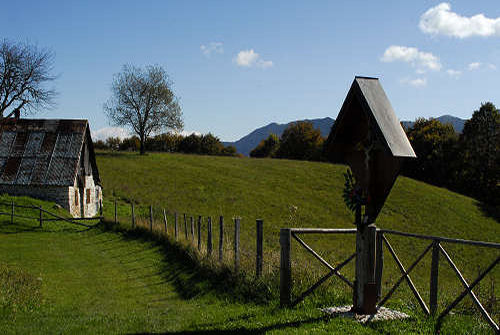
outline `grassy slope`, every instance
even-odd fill
[[[205,334],[233,333],[252,334],[272,333],[279,334],[301,333],[350,334],[401,333],[432,333],[433,322],[420,318],[386,323],[376,323],[364,326],[343,318],[325,319],[323,314],[316,308],[280,309],[273,303],[266,305],[239,302],[231,297],[212,290],[210,285],[196,269],[188,265],[171,246],[159,240],[149,240],[147,236],[93,229],[89,230],[62,223],[47,225],[44,229],[35,228],[36,224],[21,220],[11,226],[9,218],[0,217],[0,258],[8,267],[25,269],[21,277],[37,278],[37,291],[31,294],[37,299],[36,305],[26,309],[0,309],[0,328],[3,333],[64,333],[68,334],[87,333],[97,334],[126,333]],[[488,329],[475,323],[459,318],[453,317],[445,322],[443,333],[481,333]],[[0,275],[0,288],[4,281]]]
[[[352,214],[347,211],[341,196],[345,167],[323,163],[266,159],[248,159],[170,154],[150,154],[144,157],[134,154],[118,154],[100,153],[97,158],[104,185],[106,212],[111,217],[113,193],[120,201],[121,222],[129,222],[130,212],[128,201],[132,200],[145,206],[149,204],[194,215],[215,216],[222,214],[228,219],[236,215],[242,217],[243,268],[253,271],[254,254],[255,218],[265,219],[265,271],[271,277],[276,278],[279,265],[279,253],[278,234],[280,227],[352,227]],[[432,235],[497,242],[500,235],[500,225],[481,211],[479,203],[473,199],[439,188],[404,177],[399,177],[378,220],[378,227]],[[443,244],[469,281],[475,278],[480,268],[487,266],[497,254],[494,250]],[[306,241],[326,259],[337,264],[353,252],[354,237],[330,237],[307,236]],[[324,269],[293,242],[294,274],[296,293],[324,274]],[[440,298],[441,308],[462,290],[460,283],[443,259],[440,268]],[[422,252],[429,242],[388,236],[406,267]],[[430,255],[413,271],[412,278],[426,300],[429,284]],[[384,274],[384,291],[388,290],[401,274],[387,252]],[[404,284],[394,297],[394,301],[411,308],[417,304]],[[496,296],[500,294],[500,270],[498,266],[484,282],[488,287],[490,281],[496,280]],[[346,290],[338,297],[347,302],[350,298],[350,291]],[[348,277],[353,277],[353,263],[344,270]],[[232,232],[228,226],[229,239],[226,248],[230,249]],[[471,302],[467,300],[461,309],[468,310]],[[337,280],[333,282],[336,287],[345,288]],[[483,299],[487,299],[487,289],[482,289]]]

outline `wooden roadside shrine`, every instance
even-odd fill
[[[355,280],[353,290],[353,311],[359,314],[375,314],[377,298],[381,283],[376,281],[377,273],[382,273],[381,264],[376,264],[376,230],[375,222],[396,179],[400,169],[402,161],[407,158],[416,158],[415,154],[378,79],[366,77],[355,77],[332,130],[329,149],[335,162],[349,164],[355,179],[355,191],[357,198],[355,222],[356,226],[356,259]]]

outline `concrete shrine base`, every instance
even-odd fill
[[[367,315],[357,314],[351,311],[352,305],[337,307],[327,307],[320,310],[332,316],[351,318],[361,323],[373,322],[377,321],[390,320],[398,320],[403,319],[410,318],[410,316],[404,313],[384,307],[381,307],[378,309],[376,314],[369,314]]]

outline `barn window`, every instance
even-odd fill
[[[77,206],[78,206],[78,197],[79,195],[77,190],[75,188],[74,193],[74,205]]]
[[[90,196],[91,192],[90,188],[87,188],[86,191],[86,203],[89,204],[90,202]]]

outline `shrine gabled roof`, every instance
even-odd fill
[[[70,186],[74,184],[83,143],[86,136],[90,136],[87,120],[30,119],[3,119],[0,128],[0,184],[29,185]]]
[[[412,147],[399,121],[389,100],[378,79],[379,78],[361,77],[357,76],[352,84],[348,94],[337,119],[341,128],[342,124],[342,119],[347,116],[350,103],[345,103],[355,96],[358,100],[365,111],[371,114],[382,135],[386,145],[393,157],[416,157]]]

